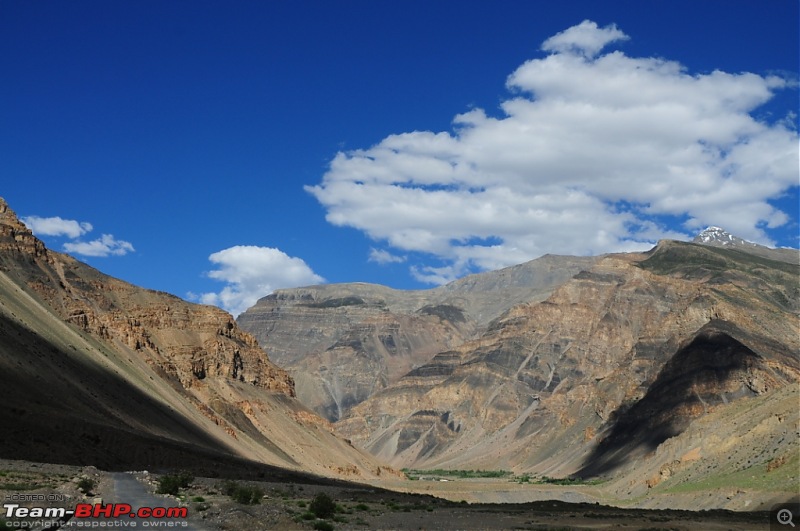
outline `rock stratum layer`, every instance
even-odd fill
[[[427,363],[438,353],[453,348],[478,335],[491,321],[516,304],[544,300],[556,287],[595,262],[597,258],[551,256],[547,255],[534,261],[497,271],[469,276],[436,289],[413,291],[394,290],[383,286],[360,283],[327,285],[279,290],[261,300],[236,319],[243,329],[253,334],[278,365],[287,369],[296,381],[297,395],[301,401],[332,422],[343,419],[354,406],[395,382],[410,371]]]
[[[168,294],[140,288],[108,276],[68,256],[48,250],[0,199],[0,373],[3,377],[4,407],[0,409],[4,430],[0,453],[5,458],[86,464],[115,468],[142,466],[190,466],[194,462],[221,462],[230,457],[328,476],[371,477],[381,472],[378,463],[333,434],[330,424],[297,402],[292,378],[272,363],[251,335],[241,330],[230,315],[215,307],[192,304]]]

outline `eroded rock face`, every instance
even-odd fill
[[[240,329],[230,315],[216,307],[191,304],[169,294],[143,289],[110,277],[66,255],[50,251],[21,223],[4,202],[0,206],[0,253],[14,258],[4,260],[5,267],[24,277],[27,285],[66,320],[87,332],[109,341],[117,341],[141,353],[148,361],[176,379],[186,389],[209,377],[228,377],[269,390],[294,395],[293,382],[286,372],[270,362],[253,337]],[[29,268],[19,268],[19,258],[30,264]]]
[[[238,322],[241,327],[254,335],[276,363],[290,372],[297,382],[297,394],[301,401],[329,420],[336,421],[346,416],[351,408],[396,381],[405,374],[429,362],[437,353],[452,349],[479,334],[491,321],[516,303],[543,300],[557,286],[596,261],[592,258],[546,256],[531,262],[498,271],[469,276],[442,287],[430,290],[402,291],[375,285],[356,283],[278,290],[239,316]]]
[[[72,417],[92,442],[105,451],[109,463],[124,463],[154,449],[154,437],[180,454],[184,445],[259,460],[265,463],[337,476],[340,470],[367,477],[376,473],[380,465],[335,436],[330,425],[297,402],[292,377],[270,361],[253,336],[241,330],[230,315],[216,307],[191,304],[169,294],[140,288],[110,277],[70,257],[47,249],[0,199],[0,333],[0,362],[5,376],[21,389],[34,384],[38,422],[23,404],[18,408],[32,424],[30,429],[43,429],[47,419]],[[7,450],[25,459],[35,455],[60,457],[55,447],[38,448],[44,454],[28,454],[23,442]],[[133,442],[114,452],[125,432]]]
[[[434,358],[355,407],[336,426],[338,431],[374,454],[398,466],[417,468],[509,468],[551,475],[579,474],[616,474],[648,455],[666,440],[680,435],[698,416],[743,398],[761,396],[800,382],[800,336],[798,322],[800,272],[797,266],[735,251],[665,241],[649,254],[608,256],[563,284],[543,302],[517,305],[489,325],[484,334]]]

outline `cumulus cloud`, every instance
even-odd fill
[[[380,264],[401,263],[406,261],[406,257],[402,256],[395,255],[386,250],[382,249],[371,248],[370,251],[368,261],[373,262]]]
[[[70,238],[77,238],[88,232],[92,231],[93,227],[90,223],[64,219],[60,217],[52,217],[28,216],[20,219],[36,236],[66,236]]]
[[[102,234],[100,238],[90,241],[82,241],[77,239],[93,230],[92,224],[88,222],[80,222],[59,217],[42,217],[33,215],[20,218],[24,224],[37,236],[67,237],[74,240],[63,244],[63,251],[70,253],[90,257],[120,256],[136,251],[129,241],[117,240],[112,234]]]
[[[585,20],[580,24],[567,29],[546,40],[542,45],[542,50],[547,51],[567,53],[575,53],[589,57],[594,57],[607,45],[616,41],[630,39],[613,24],[604,28],[599,28],[594,21]]]
[[[353,227],[396,250],[427,253],[443,265],[412,265],[412,276],[433,283],[443,283],[472,270],[490,269],[515,264],[547,253],[588,254],[646,249],[661,238],[686,239],[704,225],[718,225],[749,240],[772,245],[763,228],[782,227],[790,218],[769,203],[798,184],[798,134],[784,119],[769,123],[756,119],[751,113],[790,83],[780,77],[718,71],[693,74],[678,62],[649,57],[630,57],[618,50],[600,54],[609,44],[629,38],[615,26],[599,27],[594,22],[586,21],[543,41],[544,56],[527,61],[510,74],[506,82],[510,95],[501,105],[502,114],[494,118],[478,107],[455,117],[451,132],[416,131],[391,135],[370,148],[337,153],[319,185],[305,187],[327,209],[326,218],[333,225]]]
[[[103,234],[100,238],[86,242],[77,241],[64,243],[63,247],[66,252],[92,257],[122,256],[130,252],[136,251],[131,243],[123,240],[117,240],[112,234]]]
[[[324,278],[316,274],[302,259],[290,256],[275,248],[239,245],[225,249],[210,255],[209,259],[218,268],[208,273],[208,277],[227,283],[225,287],[218,293],[189,294],[190,298],[208,304],[219,306],[236,316],[256,303],[258,299],[269,294],[276,289],[302,286],[324,282]]]

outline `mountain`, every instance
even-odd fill
[[[800,365],[800,254],[795,250],[765,248],[710,227],[693,242],[661,241],[652,251],[587,258],[548,256],[508,269],[474,275],[435,289],[405,292],[366,284],[343,284],[279,290],[240,316],[239,320],[296,379],[299,398],[334,422],[336,431],[395,467],[510,470],[520,473],[603,481],[603,493],[621,500],[639,497],[639,505],[744,508],[755,498],[764,506],[788,499],[797,487]],[[710,485],[735,485],[735,493],[698,504],[696,492]]]
[[[287,369],[295,380],[298,399],[319,414],[334,422],[346,416],[351,408],[395,382],[408,372],[426,364],[438,353],[458,346],[482,332],[491,321],[516,304],[544,300],[556,287],[595,262],[597,258],[546,256],[533,261],[497,271],[468,276],[441,287],[428,290],[406,291],[362,283],[335,284],[280,290],[260,300],[237,319],[241,329],[253,334],[278,365]]]
[[[0,416],[3,427],[0,457],[69,464],[91,464],[108,469],[158,467],[204,467],[218,474],[223,462],[250,471],[269,464],[273,474],[288,470],[308,472],[326,476],[371,477],[382,470],[374,459],[335,436],[329,423],[308,410],[295,398],[294,383],[287,373],[271,362],[253,337],[240,329],[229,314],[214,307],[191,304],[166,293],[143,289],[108,276],[68,256],[46,249],[0,198],[0,371],[4,398]]]
[[[697,235],[691,242],[716,247],[720,247],[738,250],[766,258],[797,264],[800,260],[800,253],[795,249],[781,248],[775,249],[760,245],[740,238],[729,233],[720,227],[710,226]]]
[[[642,495],[654,488],[666,492],[684,482],[718,481],[739,474],[762,478],[779,492],[796,490],[799,447],[796,431],[799,422],[800,342],[800,267],[736,249],[663,240],[650,253],[606,255],[556,288],[546,300],[515,305],[494,321],[478,337],[441,353],[352,409],[336,426],[338,432],[393,465],[413,468],[504,469],[558,477],[603,478],[607,490],[628,498]],[[776,463],[790,463],[783,473],[774,473]]]

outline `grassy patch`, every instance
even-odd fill
[[[741,470],[729,471],[723,471],[698,481],[687,481],[669,486],[664,489],[664,493],[681,493],[729,488],[733,486],[740,488],[767,491],[776,491],[797,492],[797,471],[800,466],[800,455],[793,453],[792,457],[787,459],[785,463],[778,468],[767,472],[767,463],[761,463]]]
[[[547,476],[543,476],[535,480],[536,483],[542,484],[563,485],[567,486],[582,485],[597,485],[602,483],[606,480],[600,479],[590,479],[574,478],[570,477],[566,478],[552,478]]]
[[[23,491],[34,490],[44,488],[57,488],[57,481],[49,475],[38,473],[23,472],[7,471],[3,471],[0,476],[4,480],[0,482],[0,490],[17,491]]]
[[[502,478],[512,475],[511,471],[501,470],[461,470],[439,469],[422,470],[418,469],[406,469],[402,470],[408,479],[415,480],[421,476],[440,477],[448,477],[464,479],[471,478]]]

